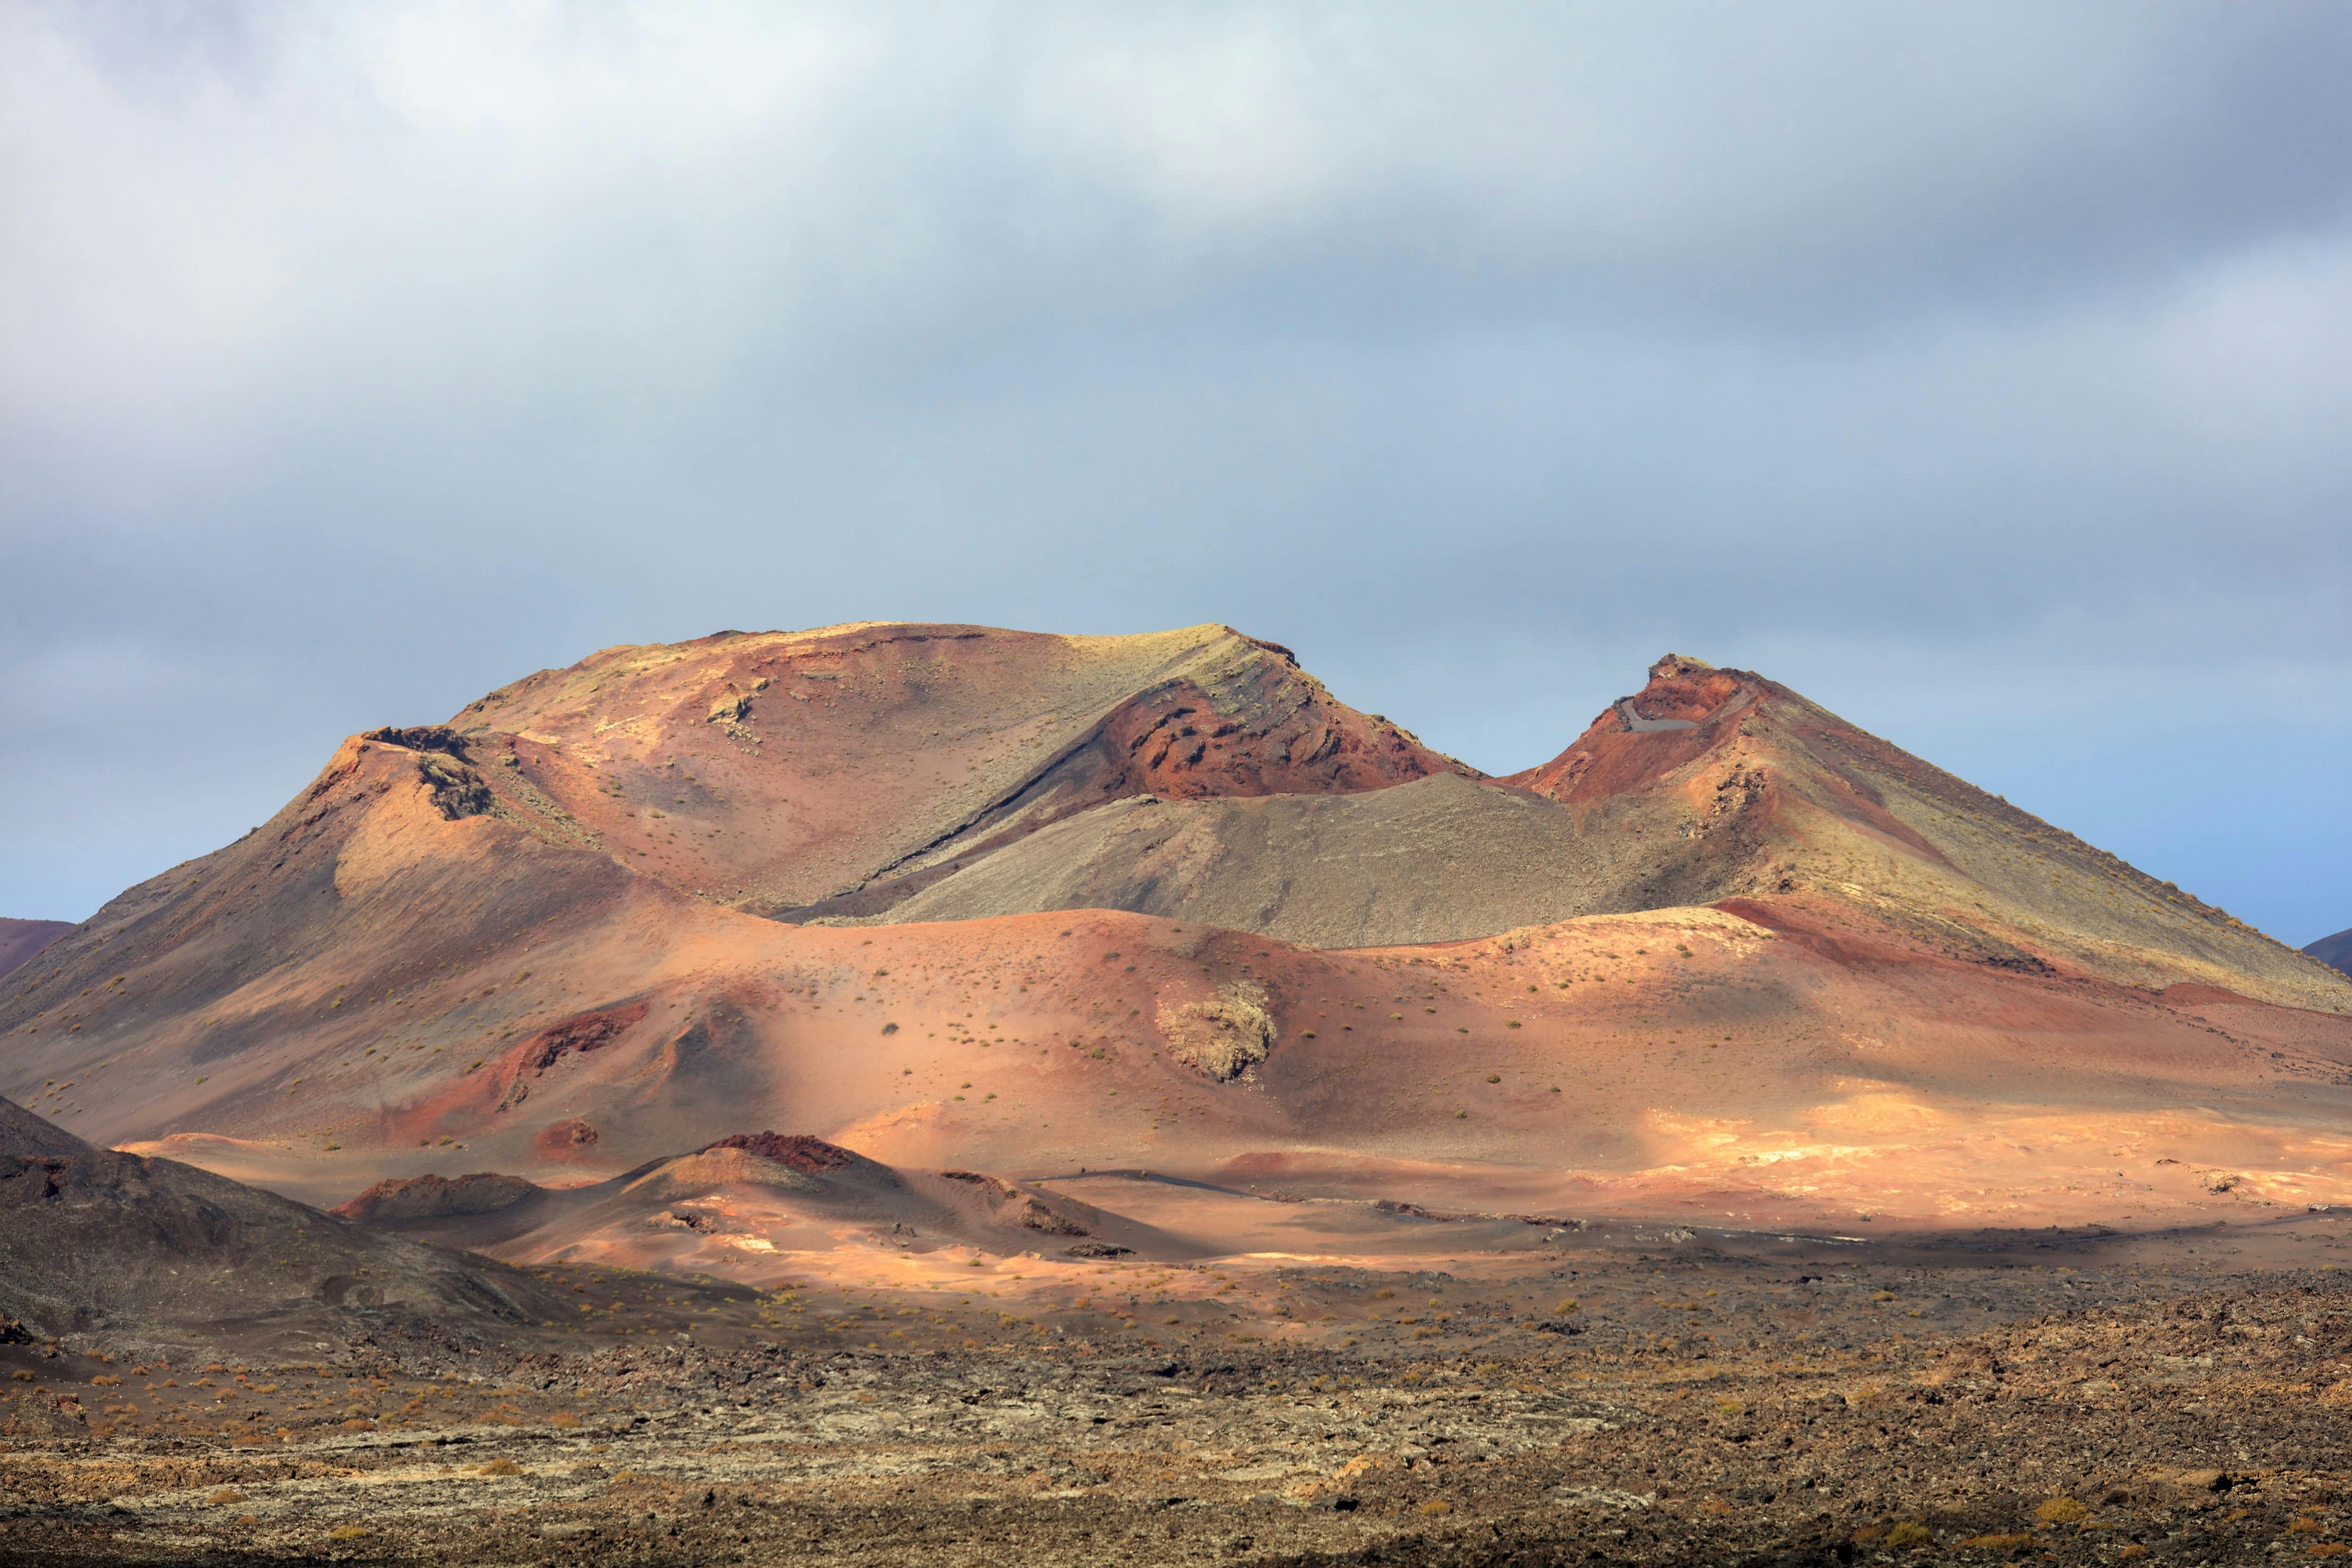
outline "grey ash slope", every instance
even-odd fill
[[[1045,828],[940,881],[889,910],[887,921],[955,921],[1044,910],[1110,908],[1252,931],[1318,948],[1351,948],[1465,940],[1565,918],[1705,901],[1718,895],[1727,867],[1709,844],[1683,835],[1672,803],[1628,800],[1584,812],[1524,790],[1443,774],[1372,794],[1172,801],[1150,797],[1116,803]]]

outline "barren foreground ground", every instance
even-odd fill
[[[1868,1246],[1638,1227],[1562,1232],[1534,1255],[1467,1257],[1396,1271],[1271,1259],[1173,1268],[1108,1258],[1040,1292],[934,1285],[878,1292],[821,1280],[764,1292],[715,1284],[697,1292],[622,1271],[552,1270],[588,1323],[540,1326],[537,1351],[504,1352],[387,1316],[310,1359],[136,1351],[105,1359],[38,1343],[0,1346],[0,1563],[1667,1563],[2036,1560],[2203,1563],[2352,1554],[2352,1312],[2340,1271],[2342,1215],[2325,1213],[2153,1237],[2011,1236]]]

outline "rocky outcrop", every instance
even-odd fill
[[[542,1194],[542,1188],[522,1177],[491,1173],[476,1173],[451,1178],[433,1174],[379,1182],[356,1196],[326,1211],[358,1223],[383,1223],[497,1213]]]
[[[1276,1042],[1276,1028],[1264,987],[1249,981],[1235,981],[1220,987],[1213,998],[1160,1006],[1157,1021],[1171,1054],[1180,1063],[1216,1081],[1228,1082],[1243,1077],[1268,1057]]]

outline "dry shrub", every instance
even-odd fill
[[[1170,1005],[1163,1003],[1158,1010],[1157,1021],[1175,1059],[1217,1081],[1230,1081],[1243,1076],[1268,1056],[1276,1037],[1265,988],[1251,981],[1234,981],[1221,987],[1213,1000]]]
[[[488,1461],[478,1468],[478,1473],[487,1476],[513,1476],[522,1474],[521,1468],[511,1458],[500,1457]]]
[[[336,1528],[329,1532],[329,1539],[334,1541],[353,1541],[366,1536],[369,1532],[364,1527],[354,1525],[343,1525]]]
[[[1997,1551],[2020,1551],[2032,1546],[2035,1539],[2029,1533],[1990,1533],[1964,1539],[1958,1543],[1961,1547]]]
[[[1935,1537],[1931,1530],[1919,1521],[1906,1521],[1895,1524],[1888,1532],[1884,1544],[1890,1550],[1902,1550],[1933,1543]]]
[[[2045,1524],[2080,1523],[2090,1517],[2090,1509],[2071,1496],[2061,1496],[2049,1499],[2038,1506],[2034,1511],[2035,1520]]]
[[[203,1506],[209,1507],[226,1506],[243,1502],[247,1500],[243,1493],[231,1487],[222,1487],[210,1493],[204,1500]]]
[[[1454,1506],[1450,1501],[1441,1499],[1435,1499],[1425,1501],[1420,1505],[1420,1512],[1425,1515],[1436,1516],[1451,1513],[1454,1510]]]

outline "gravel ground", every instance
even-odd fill
[[[144,1364],[36,1343],[0,1348],[0,1563],[1727,1563],[2035,1560],[2201,1563],[2351,1555],[2352,1312],[2339,1272],[2324,1265],[2189,1268],[2095,1244],[1972,1255],[1726,1247],[1695,1237],[1663,1247],[1599,1247],[1507,1279],[1296,1267],[1233,1272],[1205,1302],[1163,1268],[1105,1274],[1126,1288],[1051,1313],[798,1292],[714,1295],[685,1327],[515,1353],[394,1323],[317,1363]],[[1151,1312],[1154,1279],[1185,1311]]]

